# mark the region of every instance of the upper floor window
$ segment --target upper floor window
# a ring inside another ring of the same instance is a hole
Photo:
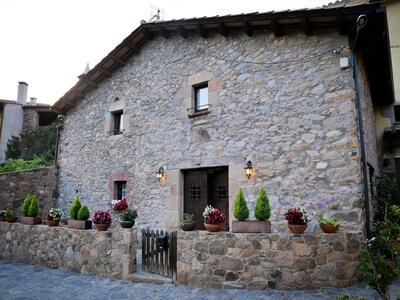
[[[113,123],[113,127],[111,133],[113,135],[122,134],[123,130],[124,132],[123,123],[123,111],[118,111],[116,112],[112,112]]]
[[[199,112],[201,111],[208,110],[209,105],[208,98],[208,84],[204,84],[206,85],[203,85],[195,87],[195,101],[194,105],[195,109],[195,112]]]

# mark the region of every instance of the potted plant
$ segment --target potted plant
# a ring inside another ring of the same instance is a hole
[[[86,205],[82,206],[80,200],[79,196],[80,195],[76,194],[75,198],[70,208],[70,218],[68,221],[68,228],[79,229],[84,229],[82,230],[91,229],[92,227],[92,221],[88,220],[90,216],[90,213],[88,208]]]
[[[38,201],[36,195],[30,195],[29,192],[24,200],[22,207],[22,215],[20,218],[20,223],[30,225],[41,224],[42,222],[41,218],[38,217],[39,209],[38,205]]]
[[[258,227],[259,225],[259,231],[256,232],[266,232],[270,233],[271,231],[271,223],[269,219],[271,215],[271,210],[268,196],[267,196],[265,191],[263,187],[261,187],[260,190],[259,194],[256,201],[254,213],[255,217],[259,222]]]
[[[119,212],[123,213],[124,211],[128,209],[128,206],[126,198],[125,198],[121,200],[112,200],[111,203],[113,207],[113,210]]]
[[[308,221],[308,214],[306,210],[306,209],[299,207],[295,208],[290,208],[284,215],[285,218],[288,222],[288,226],[290,230],[294,233],[299,234],[303,233],[306,230]]]
[[[333,197],[332,196],[331,200],[327,201],[324,203],[319,202],[316,209],[315,210],[313,202],[310,202],[310,206],[313,207],[314,211],[311,215],[314,215],[317,220],[319,224],[321,229],[326,233],[334,233],[338,230],[340,225],[340,221],[335,217],[325,218],[325,214],[328,209],[335,203],[335,198]]]
[[[125,212],[120,215],[120,224],[122,228],[131,228],[133,227],[135,223],[135,219],[137,218],[137,211],[135,210],[127,209]]]
[[[9,223],[13,223],[17,221],[18,217],[15,216],[16,214],[15,210],[7,209],[4,212],[4,216],[6,221]]]
[[[248,219],[249,215],[249,211],[246,200],[245,199],[242,188],[240,187],[234,203],[233,216],[239,221],[232,221],[232,231],[235,232],[253,232],[252,229],[253,229],[251,225],[253,223],[250,221],[244,221]]]
[[[110,213],[107,211],[97,211],[93,214],[92,219],[92,220],[95,225],[97,230],[100,231],[106,231],[112,222],[112,219]]]
[[[187,231],[191,231],[195,229],[196,223],[193,219],[194,219],[194,214],[184,213],[183,216],[181,223],[181,226],[182,230]]]
[[[207,230],[211,232],[216,232],[221,230],[221,225],[225,222],[226,218],[226,217],[222,211],[217,208],[212,207],[211,205],[207,205],[203,213],[204,225]]]
[[[62,216],[62,212],[61,209],[57,208],[52,208],[46,213],[45,220],[47,225],[50,226],[58,226]]]

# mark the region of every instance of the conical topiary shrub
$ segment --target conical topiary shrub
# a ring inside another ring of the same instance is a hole
[[[88,207],[85,205],[81,207],[78,212],[77,217],[78,220],[88,220],[89,216],[90,218],[90,213]]]
[[[28,212],[28,216],[31,217],[37,217],[39,212],[39,210],[37,198],[34,194],[31,198],[30,204]]]
[[[247,203],[243,194],[242,188],[239,188],[239,191],[236,197],[234,204],[233,214],[236,219],[240,221],[242,221],[246,220],[249,216],[249,210],[247,204]]]
[[[78,216],[78,213],[81,207],[80,199],[78,194],[76,194],[75,198],[70,208],[70,218],[76,220]]]
[[[260,192],[257,198],[255,208],[255,216],[257,220],[264,221],[268,220],[270,218],[271,212],[269,200],[267,196],[263,187],[260,187]]]
[[[22,207],[22,216],[28,216],[29,208],[31,204],[31,194],[30,196],[29,192],[24,200]]]

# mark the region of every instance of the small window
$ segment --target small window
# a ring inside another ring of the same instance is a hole
[[[114,199],[117,200],[121,200],[125,198],[126,198],[126,181],[115,181],[114,184]]]
[[[114,112],[112,113],[113,121],[113,128],[111,132],[112,135],[116,135],[120,134],[124,131],[123,124],[123,111],[117,111],[119,112]]]
[[[207,85],[203,85],[196,87],[195,88],[195,112],[203,111],[204,110],[208,110],[209,105],[208,100],[208,85],[206,84]]]
[[[400,105],[395,105],[394,108],[395,122],[400,122]]]

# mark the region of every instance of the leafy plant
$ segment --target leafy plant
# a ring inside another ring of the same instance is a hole
[[[32,160],[17,159],[9,158],[7,159],[5,163],[0,164],[0,173],[19,171],[22,170],[37,169],[46,167],[46,164],[44,160],[40,158],[37,157]]]
[[[366,300],[366,298],[362,296],[356,296],[343,293],[340,294],[340,295],[335,298],[335,300]]]
[[[48,220],[60,220],[62,216],[62,212],[61,209],[57,208],[51,208],[48,213],[46,213],[45,219]]]
[[[308,214],[306,209],[299,207],[295,208],[290,208],[284,215],[285,218],[288,222],[288,224],[295,225],[306,225],[308,222]]]
[[[88,220],[90,216],[90,213],[88,207],[85,205],[81,207],[78,212],[77,217],[78,220]]]
[[[81,203],[78,194],[76,194],[75,198],[70,208],[70,218],[73,219],[78,219],[78,213],[81,207]]]
[[[112,223],[112,219],[110,213],[106,211],[97,211],[93,214],[92,221],[96,224],[108,224]]]
[[[240,221],[242,221],[246,220],[249,216],[249,210],[247,204],[247,203],[243,194],[242,188],[239,188],[239,191],[236,197],[234,204],[233,214],[236,219]]]
[[[31,195],[28,193],[26,197],[23,202],[22,209],[22,216],[28,216],[29,208],[31,204]]]
[[[263,187],[261,187],[260,190],[259,194],[256,201],[255,210],[255,218],[261,221],[270,219],[271,212],[269,200],[267,196]]]
[[[37,217],[39,212],[39,209],[37,197],[34,194],[31,198],[30,204],[28,212],[28,216],[31,217]]]
[[[183,214],[182,223],[192,222],[194,218],[194,214],[185,213]]]
[[[380,214],[375,216],[372,232],[372,238],[362,242],[360,254],[362,259],[360,269],[364,274],[364,280],[368,285],[377,290],[383,299],[390,299],[389,286],[395,276],[400,276],[400,206],[392,203],[398,203],[399,195],[397,192],[399,188],[395,182],[389,179],[386,175],[382,175],[378,180],[378,189],[379,193],[378,206],[378,210]]]
[[[331,225],[335,226],[340,225],[340,221],[335,217],[329,218],[325,218],[325,215],[326,211],[330,209],[335,202],[335,198],[333,197],[329,200],[324,202],[324,201],[320,202],[317,204],[317,208],[314,208],[314,204],[311,200],[309,204],[310,206],[315,211],[311,214],[316,218],[319,223],[319,224],[326,225]]]
[[[16,214],[15,210],[7,209],[6,209],[3,214],[4,214],[4,217],[14,217]]]
[[[134,221],[137,217],[137,211],[135,210],[127,209],[125,212],[120,215],[120,220],[123,221]]]

